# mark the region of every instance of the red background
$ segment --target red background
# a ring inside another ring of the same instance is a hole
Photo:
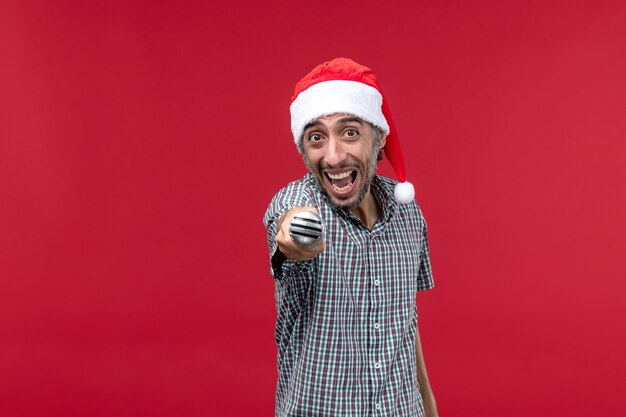
[[[442,416],[566,416],[623,415],[625,409],[626,293],[625,237],[626,181],[626,2],[597,1],[287,2],[2,1],[0,9],[0,415],[5,416],[272,416],[276,370],[273,330],[275,311],[262,217],[271,196],[287,182],[305,173],[290,136],[288,106],[294,83],[319,62],[346,55],[374,68],[388,97],[405,151],[409,175],[429,224],[436,290],[419,295],[421,333],[428,366]]]

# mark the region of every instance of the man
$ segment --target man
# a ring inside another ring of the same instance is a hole
[[[297,84],[291,107],[291,123],[294,139],[310,173],[285,187],[273,198],[264,219],[268,234],[272,273],[275,279],[277,312],[276,335],[279,376],[276,399],[276,416],[437,416],[437,409],[426,372],[417,325],[416,291],[433,288],[425,221],[414,199],[413,185],[405,181],[403,157],[390,113],[375,76],[370,69],[344,57],[320,64]],[[293,216],[304,211],[312,211],[321,217],[326,237],[313,247],[303,246],[292,239],[289,230]],[[382,151],[387,155],[401,183],[374,174]]]

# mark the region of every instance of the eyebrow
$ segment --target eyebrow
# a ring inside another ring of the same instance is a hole
[[[352,123],[357,123],[363,125],[363,120],[355,116],[345,116],[336,121],[338,122],[337,123],[342,125]],[[318,120],[315,120],[305,125],[302,132],[306,132],[308,128],[323,126],[323,123]]]
[[[313,121],[305,125],[302,131],[305,132],[310,128],[313,127],[317,127],[323,125],[320,121],[316,120]]]
[[[336,122],[342,124],[357,123],[361,125],[363,125],[363,120],[355,116],[346,116],[341,118]]]

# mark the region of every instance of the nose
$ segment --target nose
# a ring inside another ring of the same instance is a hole
[[[324,161],[330,166],[338,166],[345,160],[346,156],[344,148],[341,142],[336,137],[331,136],[328,141],[326,152],[324,156]]]

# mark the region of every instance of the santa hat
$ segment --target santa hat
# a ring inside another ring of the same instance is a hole
[[[410,203],[414,197],[414,188],[412,184],[406,181],[406,175],[403,155],[388,104],[383,95],[376,78],[371,69],[359,64],[348,58],[338,58],[322,63],[300,80],[296,86],[290,109],[291,113],[291,127],[296,145],[301,142],[305,126],[319,117],[337,113],[345,113],[354,115],[376,126],[387,134],[386,144],[384,148],[384,152],[394,169],[399,182],[394,189],[394,195],[397,201],[402,204]]]

